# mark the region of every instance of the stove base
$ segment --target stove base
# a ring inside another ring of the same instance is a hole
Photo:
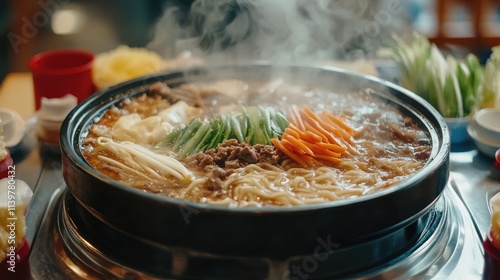
[[[451,188],[447,188],[444,194],[424,216],[409,226],[376,239],[357,244],[339,246],[329,241],[328,236],[318,238],[317,248],[311,248],[311,255],[292,257],[284,261],[276,261],[263,258],[245,258],[218,256],[176,248],[167,248],[128,236],[107,226],[97,219],[80,219],[81,211],[85,211],[68,192],[61,188],[54,195],[33,247],[30,262],[33,279],[215,279],[321,279],[344,278],[378,279],[406,279],[410,277],[431,279],[440,275],[448,275],[446,271],[455,271],[464,258],[462,252],[466,242],[481,254],[480,240],[467,239],[466,231],[474,230],[470,219],[461,211],[466,211],[458,198]]]

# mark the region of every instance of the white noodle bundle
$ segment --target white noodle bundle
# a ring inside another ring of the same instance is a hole
[[[181,163],[175,159],[165,155],[157,154],[137,144],[126,141],[118,143],[109,138],[103,137],[99,137],[96,143],[109,152],[122,159],[123,163],[120,164],[116,161],[110,159],[108,160],[103,157],[100,157],[101,160],[105,160],[108,164],[115,165],[125,171],[134,171],[134,173],[138,173],[138,167],[149,175],[157,178],[161,176],[170,175],[180,180],[192,177],[192,173]]]

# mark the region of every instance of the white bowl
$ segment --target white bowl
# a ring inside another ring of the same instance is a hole
[[[488,139],[496,142],[500,142],[500,109],[488,108],[479,111],[475,114],[473,119],[476,124],[476,133],[482,138]]]
[[[481,137],[477,132],[477,127],[478,126],[473,123],[472,123],[468,126],[467,131],[468,133],[473,140],[476,145],[477,149],[488,157],[495,158],[495,154],[496,152],[500,147],[500,140],[496,141],[489,139]]]

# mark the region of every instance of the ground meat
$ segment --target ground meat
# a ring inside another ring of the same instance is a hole
[[[198,91],[193,91],[177,88],[172,88],[168,87],[165,83],[158,82],[153,84],[149,88],[149,92],[154,94],[158,94],[167,100],[172,104],[173,104],[181,100],[185,102],[189,105],[194,107],[198,107],[198,108],[202,106],[202,100],[201,96]]]
[[[205,185],[206,190],[213,192],[219,191],[222,187],[223,181],[237,169],[248,165],[261,162],[273,164],[281,163],[285,159],[285,155],[278,151],[274,146],[257,144],[252,146],[247,143],[240,143],[235,139],[223,141],[217,148],[201,152],[187,157],[182,160],[190,167],[201,169],[207,172],[205,176],[207,179]]]
[[[283,161],[285,156],[273,146],[257,144],[252,146],[247,143],[240,143],[235,139],[231,139],[223,142],[216,148],[202,152],[186,157],[184,160],[189,166],[194,167],[203,168],[210,165],[215,165],[221,168],[228,170],[240,168],[252,164],[262,162],[272,164],[277,164]]]
[[[215,166],[216,164],[213,157],[202,152],[199,152],[199,153],[186,157],[184,160],[187,164],[188,165],[192,167],[202,167],[214,165]]]
[[[217,191],[221,189],[222,189],[223,181],[234,172],[234,169],[230,170],[225,170],[219,167],[212,165],[208,166],[204,167],[206,168],[208,172],[206,176],[207,179],[205,183],[205,188],[210,191]]]
[[[220,178],[214,177],[208,177],[207,175],[207,178],[205,182],[205,189],[212,192],[222,189],[223,183],[223,182]]]

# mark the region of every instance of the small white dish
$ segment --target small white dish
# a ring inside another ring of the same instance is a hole
[[[472,123],[468,126],[467,131],[469,135],[473,140],[476,145],[477,149],[488,157],[495,158],[495,154],[498,149],[500,148],[500,141],[495,141],[481,137],[477,132],[476,127],[477,126]]]
[[[479,111],[474,115],[474,121],[476,124],[476,130],[478,135],[483,138],[487,138],[496,141],[500,141],[500,109],[491,108],[487,108]]]
[[[0,108],[0,114],[6,117],[10,122],[6,123],[7,127],[4,128],[6,133],[4,137],[6,148],[10,149],[16,146],[20,143],[23,138],[26,128],[25,122],[20,115],[16,112],[12,110],[4,108]]]

